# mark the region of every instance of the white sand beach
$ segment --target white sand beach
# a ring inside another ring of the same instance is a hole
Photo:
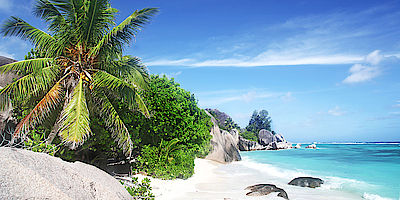
[[[272,193],[266,196],[246,196],[247,191],[243,189],[251,185],[263,183],[274,184],[279,187],[284,189],[287,193],[290,199],[303,200],[319,200],[323,199],[336,200],[352,200],[363,199],[362,197],[336,190],[332,190],[328,184],[316,189],[291,186],[287,184],[290,180],[289,176],[282,176],[282,172],[271,171],[271,172],[262,173],[263,170],[259,171],[251,168],[246,168],[246,161],[235,162],[228,164],[221,164],[213,161],[202,159],[195,159],[195,174],[190,178],[186,180],[163,180],[151,178],[151,184],[153,188],[153,192],[158,200],[195,200],[199,199],[226,200],[228,199],[233,200],[246,199],[250,200],[269,199],[283,200],[283,198],[276,196],[278,193]],[[145,176],[138,175],[141,179]]]

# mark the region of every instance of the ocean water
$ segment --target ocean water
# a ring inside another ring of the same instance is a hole
[[[400,200],[400,144],[372,144],[317,144],[318,149],[307,149],[303,148],[308,144],[303,144],[301,149],[294,149],[274,151],[263,151],[241,152],[243,160],[237,164],[250,168],[258,170],[260,176],[265,173],[288,180],[300,176],[312,176],[322,178],[325,182],[321,189],[337,191],[348,193],[363,199],[378,200],[385,200],[387,199]]]

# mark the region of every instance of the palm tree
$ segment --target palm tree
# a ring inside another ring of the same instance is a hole
[[[149,113],[138,91],[146,88],[149,78],[147,69],[138,58],[130,56],[123,56],[123,47],[131,41],[142,27],[149,22],[151,17],[157,13],[158,9],[154,8],[148,8],[137,10],[118,25],[115,24],[115,16],[118,11],[110,6],[109,0],[36,0],[33,13],[45,21],[48,25],[48,32],[37,29],[18,17],[11,16],[2,26],[0,32],[5,36],[16,36],[29,41],[34,45],[35,51],[41,53],[39,58],[29,59],[5,65],[0,68],[0,73],[14,72],[20,75],[19,79],[0,90],[0,110],[6,109],[14,99],[39,99],[37,105],[20,121],[15,130],[13,138],[25,138],[30,129],[42,123],[56,112],[57,119],[48,138],[50,144],[55,135],[59,135],[64,143],[73,149],[80,145],[91,135],[90,118],[96,114],[101,117],[119,145],[127,156],[131,156],[133,145],[128,130],[118,114],[114,102],[121,102],[127,105],[132,110],[136,109],[149,118]]]

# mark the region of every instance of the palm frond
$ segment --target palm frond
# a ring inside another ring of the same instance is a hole
[[[6,95],[8,94],[2,92],[3,89],[0,89],[0,111],[4,111],[12,107],[11,99],[10,99],[9,95]]]
[[[37,72],[26,75],[11,83],[6,86],[0,90],[0,95],[6,94],[13,98],[29,98],[33,96],[37,96],[40,92],[49,90],[48,89],[55,81],[58,75],[59,71],[59,66],[51,66],[42,69]]]
[[[52,21],[57,18],[62,16],[61,12],[59,11],[55,5],[58,5],[54,3],[49,1],[50,0],[36,0],[33,11],[33,14],[47,21]]]
[[[107,71],[131,84],[136,86],[141,89],[146,89],[148,88],[148,84],[150,80],[150,76],[146,66],[142,63],[141,62],[139,58],[130,56],[125,56],[120,59],[114,61],[107,65],[106,63],[105,67],[106,71]]]
[[[106,95],[102,92],[97,92],[95,100],[97,102],[99,110],[100,117],[103,118],[107,129],[111,131],[112,134],[114,139],[115,139],[119,146],[127,156],[131,155],[133,149],[133,145],[129,132],[124,123],[120,117],[118,113]]]
[[[149,116],[149,114],[147,108],[144,103],[140,97],[137,93],[135,86],[132,85],[119,78],[108,73],[104,71],[98,70],[93,76],[93,84],[94,88],[103,88],[108,89],[112,91],[117,92],[118,96],[121,97],[122,101],[127,104],[129,108],[133,110],[136,106],[140,106],[140,111],[141,111],[146,115],[144,116]]]
[[[56,40],[50,35],[32,26],[26,22],[21,19],[17,17],[12,16],[4,23],[0,30],[1,33],[5,36],[16,36],[29,41],[32,42],[35,47],[42,50],[46,49],[47,50],[55,48]]]
[[[41,18],[50,23],[49,26],[49,30],[54,31],[60,30],[60,27],[65,26],[66,24],[64,17],[60,11],[57,7],[61,6],[60,2],[51,2],[48,0],[37,0],[33,10],[34,15]]]
[[[137,10],[131,15],[118,25],[113,28],[110,32],[103,37],[91,51],[91,55],[98,55],[103,48],[108,45],[118,49],[122,49],[122,46],[126,43],[130,43],[131,39],[136,36],[136,34],[140,29],[145,24],[149,23],[151,17],[155,15],[159,10],[156,8],[146,8],[141,10]]]
[[[87,137],[91,134],[90,126],[89,111],[87,105],[85,94],[85,89],[83,83],[83,79],[81,78],[76,86],[72,95],[72,99],[68,103],[64,110],[61,112],[60,123],[61,121],[61,126],[59,130],[59,134],[64,142],[69,145],[74,149],[79,145],[85,141]]]
[[[2,73],[6,73],[11,71],[15,71],[20,74],[26,74],[39,71],[43,69],[44,68],[48,67],[50,63],[55,59],[52,58],[40,58],[36,59],[32,59],[20,61],[0,66],[0,74]]]
[[[63,99],[63,88],[62,86],[58,81],[42,99],[33,109],[33,110],[20,121],[16,128],[14,133],[14,137],[19,137],[21,133],[26,133],[28,132],[30,127],[34,126],[43,122],[49,115],[49,113],[55,109]]]
[[[88,8],[84,25],[84,30],[83,35],[85,42],[85,44],[88,44],[93,43],[94,44],[101,39],[102,35],[106,33],[104,32],[109,29],[110,26],[114,24],[113,22],[114,16],[112,10],[109,10],[110,6],[109,5],[108,0],[91,0]]]
[[[150,114],[147,108],[147,107],[144,102],[140,95],[137,93],[135,93],[135,99],[136,105],[138,109],[145,117],[150,118]]]

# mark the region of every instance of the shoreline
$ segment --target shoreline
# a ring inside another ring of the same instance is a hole
[[[248,186],[263,183],[273,184],[283,189],[288,193],[289,199],[308,200],[316,200],[325,199],[328,195],[330,200],[364,199],[362,197],[342,191],[330,189],[326,187],[314,188],[306,188],[288,185],[286,178],[272,175],[269,173],[263,173],[254,169],[247,168],[243,165],[245,161],[239,161],[227,164],[218,163],[214,161],[196,158],[195,161],[195,174],[187,180],[178,179],[174,180],[164,180],[147,177],[151,180],[151,185],[153,189],[153,193],[157,199],[165,200],[210,199],[233,200],[247,199],[252,200],[266,199],[283,200],[283,198],[277,196],[277,192],[264,196],[246,196],[247,190],[243,190]],[[134,175],[140,179],[147,176],[139,175]]]

